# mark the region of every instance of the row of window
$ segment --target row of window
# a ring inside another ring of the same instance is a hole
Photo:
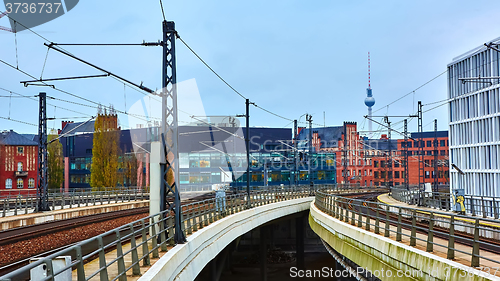
[[[401,142],[401,147],[404,148],[406,144],[408,148],[412,148],[413,147],[417,148],[419,147],[434,147],[434,141],[432,140],[428,140],[426,141],[416,141],[410,142],[412,141],[405,142]],[[438,140],[437,146],[443,147],[448,146],[448,140]],[[420,146],[419,145],[420,142]]]
[[[453,169],[451,185],[453,186],[449,187],[455,189],[460,188],[465,190],[465,194],[473,194],[477,196],[485,196],[496,197],[500,196],[500,189],[497,188],[500,181],[500,173],[494,173],[488,172],[484,173],[480,172],[474,173],[466,173],[463,175],[459,174],[456,170]]]
[[[11,178],[5,180],[5,189],[12,189],[13,185],[13,182]],[[22,178],[18,178],[16,184],[17,184],[17,188],[24,188],[24,181]],[[28,181],[28,188],[34,188],[35,186],[35,182],[34,178],[29,178]]]
[[[488,145],[484,146],[480,146],[459,148],[455,148],[451,150],[452,154],[452,162],[462,169],[493,169],[495,170],[500,169],[499,159],[500,161],[500,145]]]
[[[451,113],[450,118],[452,118],[451,122],[483,116],[495,113],[500,112],[500,107],[499,100],[500,102],[499,90],[498,88],[474,94],[454,100],[450,102],[450,111]]]
[[[180,172],[180,184],[197,184],[202,183],[206,184],[215,183],[219,183],[223,181],[227,181],[232,179],[227,179],[225,175],[218,172]],[[267,180],[269,183],[276,182],[289,182],[291,179],[290,171],[271,171],[267,173]],[[312,172],[312,180],[335,180],[335,170],[321,170]],[[263,171],[251,171],[250,177],[251,182],[263,182],[265,178],[265,175]],[[299,180],[308,180],[308,171],[299,171],[298,174]],[[246,182],[247,177],[246,173],[241,175],[236,176],[236,182]],[[231,173],[227,172],[225,173],[229,174]]]
[[[482,143],[493,142],[500,140],[500,116],[495,117],[485,118],[484,119],[471,121],[457,124],[452,124],[450,127],[450,134],[452,137],[452,146],[462,145]]]
[[[391,172],[389,171],[380,171],[382,172],[375,171],[374,173],[374,177],[375,179],[379,178],[383,179],[388,178],[393,178]],[[449,171],[438,171],[438,178],[449,178]],[[394,171],[394,178],[398,179],[399,178],[405,178],[405,173],[402,171]],[[435,174],[434,171],[425,171],[425,178],[430,178],[432,173],[432,178],[435,178]]]
[[[450,98],[452,98],[488,87],[490,83],[462,83],[458,78],[483,77],[499,76],[500,62],[498,59],[498,53],[492,50],[485,50],[467,58],[448,67],[448,87],[450,95]],[[500,83],[498,79],[492,79],[486,82],[491,82],[494,84]]]

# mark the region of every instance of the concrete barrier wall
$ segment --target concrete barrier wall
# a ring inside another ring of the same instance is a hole
[[[52,211],[48,212],[28,214],[2,218],[0,221],[0,229],[3,230],[37,224],[57,220],[61,220],[83,216],[131,209],[135,208],[148,207],[149,205],[149,201],[145,200],[143,201],[127,202],[123,203],[107,204],[101,205],[67,209]]]
[[[383,280],[500,280],[500,278],[488,275],[478,270],[409,246],[404,244],[351,225],[336,219],[320,211],[312,201],[310,209],[309,223],[312,229],[327,243],[338,252],[358,265],[380,275],[386,273],[384,277],[378,277]],[[391,271],[391,277],[387,276],[387,271]]]
[[[308,209],[314,197],[309,197],[279,202],[257,207],[234,214],[209,225],[187,237],[187,242],[176,246],[168,252],[147,271],[138,281],[153,280],[194,280],[207,264],[213,259],[227,246],[238,237],[261,225],[278,218],[303,211]]]

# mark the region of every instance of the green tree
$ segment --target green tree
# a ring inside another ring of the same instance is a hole
[[[109,114],[99,114],[95,122],[93,140],[91,175],[91,185],[94,190],[105,190],[105,188],[113,188],[117,185],[119,177],[119,159],[120,151],[119,144],[120,130],[116,125],[116,114]]]
[[[131,154],[123,154],[122,158],[121,167],[123,179],[123,185],[126,186],[131,186],[129,185],[135,186],[137,183],[137,169],[138,171],[137,159],[134,153],[129,153]]]
[[[47,147],[48,157],[47,161],[48,161],[47,165],[48,173],[48,190],[59,190],[62,185],[63,179],[64,178],[63,171],[64,173],[63,160],[62,145],[58,140],[50,142],[58,137],[58,136],[53,129],[48,136],[48,143]]]

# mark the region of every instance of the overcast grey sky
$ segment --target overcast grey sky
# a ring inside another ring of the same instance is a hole
[[[384,106],[417,88],[444,71],[453,58],[471,49],[500,36],[498,21],[500,6],[496,0],[462,1],[166,1],[164,3],[167,20],[174,20],[180,36],[209,64],[236,89],[255,103],[288,119],[297,119],[304,113],[313,114],[314,122],[323,125],[323,112],[326,112],[326,126],[341,125],[343,121],[358,121],[359,130],[368,128],[363,117],[367,111],[364,101],[367,85],[367,51],[371,53],[371,84],[376,102],[373,111],[383,108],[374,114],[407,115],[416,112],[416,102],[421,99],[424,104],[446,99],[446,74],[388,107]],[[158,1],[89,1],[82,1],[64,16],[32,29],[52,42],[65,43],[139,43],[143,41],[156,41],[162,38],[161,27],[162,17]],[[161,47],[74,47],[65,48],[78,56],[137,83],[142,82],[152,89],[161,88]],[[244,113],[244,100],[233,92],[216,77],[177,40],[177,58],[178,82],[195,78],[207,115],[228,115]],[[106,105],[112,104],[121,111],[128,107],[144,96],[110,77],[53,83],[59,88]],[[17,49],[19,68],[39,78],[47,51],[42,39],[26,30],[17,34]],[[45,87],[23,87],[18,81],[31,79],[0,63],[0,87],[25,95],[34,95],[43,90],[50,96],[85,104],[86,102]],[[99,74],[100,72],[51,50],[43,74],[44,78]],[[0,116],[38,124],[38,102],[20,98],[0,98]],[[81,115],[63,110],[67,108],[90,115],[95,115],[96,109],[52,100],[48,101],[58,107],[48,107],[48,117],[72,117]],[[290,122],[251,107],[251,126],[290,127]],[[0,30],[0,59],[16,65],[15,34]],[[447,106],[443,106],[424,114],[425,131],[434,128],[429,123],[437,117],[440,130],[448,130]],[[0,119],[0,129],[12,129],[24,133],[36,133],[37,127]],[[127,116],[118,115],[122,126],[127,127]],[[61,127],[59,121],[49,121],[49,127]],[[0,26],[10,26],[5,16],[0,21]],[[409,130],[416,131],[416,120],[409,124]],[[0,91],[0,96],[9,95],[9,92]],[[423,110],[431,109],[434,105],[428,105]],[[392,123],[402,120],[395,118]]]

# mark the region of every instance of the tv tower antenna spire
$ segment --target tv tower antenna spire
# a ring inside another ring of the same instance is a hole
[[[368,107],[368,117],[370,118],[368,122],[368,132],[369,130],[368,136],[372,135],[372,123],[371,119],[372,115],[372,108],[375,103],[375,100],[372,95],[371,82],[370,62],[370,52],[368,52],[368,80],[367,97],[366,97],[364,102],[367,107]]]
[[[370,76],[370,52],[368,52],[368,88],[371,89]]]

